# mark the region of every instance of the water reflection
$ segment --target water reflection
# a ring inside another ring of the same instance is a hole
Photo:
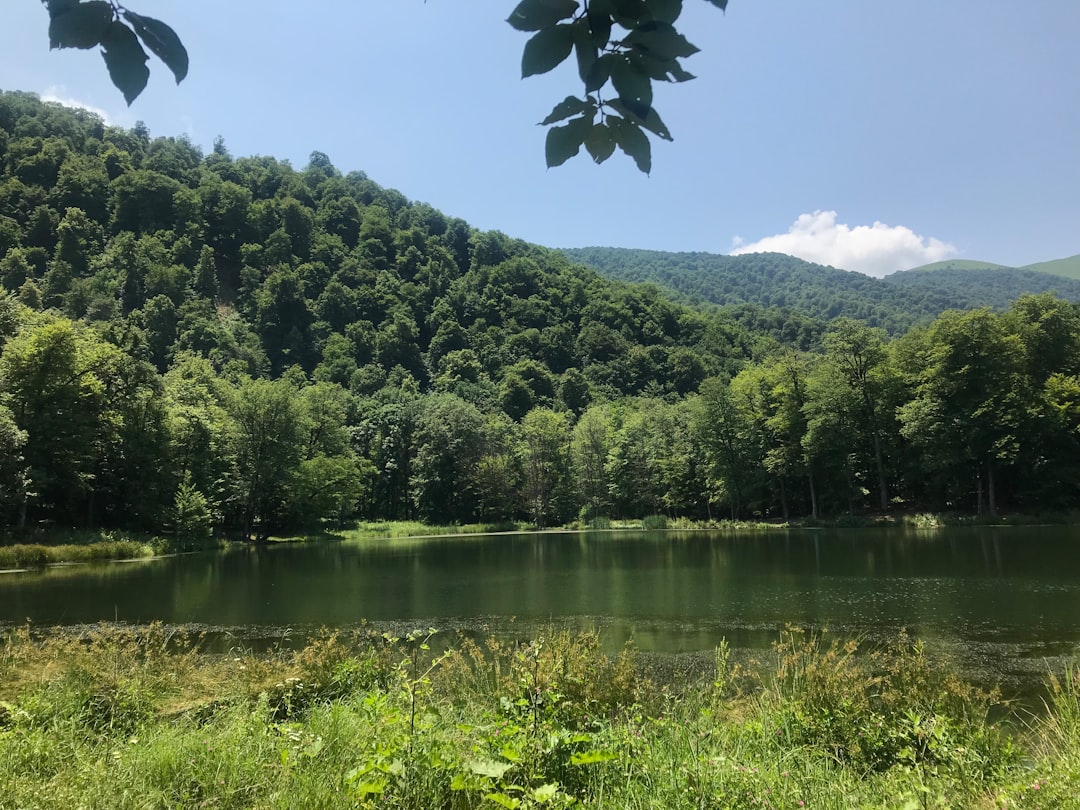
[[[719,533],[573,533],[232,549],[224,552],[131,563],[72,567],[0,577],[0,621],[66,625],[106,620],[297,628],[350,625],[361,621],[475,628],[483,625],[523,633],[545,624],[600,628],[613,646],[632,636],[642,650],[672,653],[710,649],[724,636],[737,646],[765,647],[786,623],[829,628],[836,633],[876,639],[894,635],[901,627],[970,658],[1004,669],[1027,666],[1022,661],[1075,654],[1080,635],[1080,530],[1064,527],[915,530],[898,529]]]

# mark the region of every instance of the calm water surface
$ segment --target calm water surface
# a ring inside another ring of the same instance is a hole
[[[971,673],[1008,681],[1041,676],[1080,654],[1080,527],[982,528],[921,531],[898,529],[751,532],[563,533],[246,548],[138,562],[74,566],[0,575],[0,622],[73,625],[108,620],[206,625],[247,639],[299,633],[322,626],[353,626],[365,619],[377,626],[446,628],[530,635],[535,628],[550,625],[600,629],[613,649],[632,637],[641,650],[669,653],[709,650],[723,637],[739,649],[766,648],[787,623],[827,629],[833,634],[884,641],[904,627]]]

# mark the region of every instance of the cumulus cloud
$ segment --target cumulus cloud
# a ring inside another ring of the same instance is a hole
[[[97,115],[103,119],[106,124],[112,125],[116,123],[105,110],[85,103],[70,96],[67,92],[65,87],[53,85],[47,88],[40,96],[41,100],[45,102],[54,102],[69,107],[80,108]]]
[[[801,215],[786,233],[770,236],[748,244],[736,236],[731,255],[762,252],[775,252],[789,254],[813,262],[861,272],[871,276],[881,277],[892,272],[946,259],[958,253],[955,246],[935,238],[921,236],[905,226],[892,226],[876,221],[872,226],[860,225],[854,227],[838,222],[836,211],[818,211]]]

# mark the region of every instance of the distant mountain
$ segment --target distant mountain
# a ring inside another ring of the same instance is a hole
[[[1070,257],[1028,265],[1020,269],[1044,273],[1052,274],[1074,279],[1080,279],[1080,254]]]
[[[965,270],[1006,269],[1008,266],[975,260],[946,260],[924,265],[900,272],[908,273],[945,270]]]
[[[785,254],[765,253],[730,256],[700,252],[684,253],[592,247],[562,250],[572,260],[589,265],[608,278],[634,282],[652,282],[691,303],[709,303],[727,307],[750,305],[791,310],[810,318],[828,321],[841,316],[853,317],[898,335],[919,321],[929,321],[946,309],[970,309],[986,306],[1003,309],[1022,294],[1052,291],[1069,300],[1080,301],[1080,283],[1059,276],[1013,269],[982,262],[945,261],[940,268],[931,267],[894,274],[881,280],[858,273],[815,264]],[[983,269],[961,269],[973,265]]]
[[[1050,292],[1069,301],[1080,301],[1080,280],[1024,269],[996,266],[986,266],[980,269],[945,268],[937,269],[925,268],[894,273],[882,279],[883,283],[920,295],[924,293],[940,300],[951,300],[950,308],[969,309],[985,306],[1004,309],[1024,294]]]
[[[1001,269],[1037,272],[1074,279],[1080,279],[1080,254],[1070,257],[1016,267],[975,260],[948,260],[920,266],[901,272],[906,273],[947,270],[972,270]]]

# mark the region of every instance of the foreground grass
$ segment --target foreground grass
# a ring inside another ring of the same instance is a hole
[[[1067,808],[1080,806],[1080,685],[1072,673],[1051,684],[1052,702],[1038,718],[1013,715],[997,698],[931,666],[919,645],[901,637],[890,649],[866,651],[789,631],[776,643],[773,660],[752,671],[729,666],[723,647],[710,677],[685,683],[658,682],[629,649],[615,661],[601,654],[598,637],[554,632],[527,644],[458,642],[446,652],[433,652],[425,635],[406,638],[326,635],[299,652],[213,656],[200,653],[197,641],[154,626],[35,638],[25,629],[10,633],[0,648],[0,807],[110,807],[658,808]]]

